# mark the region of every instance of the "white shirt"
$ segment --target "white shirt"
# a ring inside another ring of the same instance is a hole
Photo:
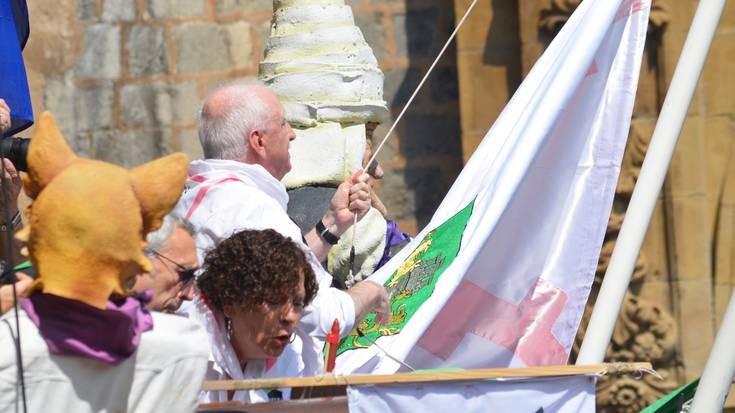
[[[261,230],[270,228],[291,239],[302,248],[316,275],[319,288],[315,298],[305,310],[297,332],[303,341],[302,357],[305,364],[305,375],[321,374],[323,362],[321,355],[323,344],[335,318],[339,323],[342,337],[352,330],[355,320],[355,309],[353,299],[345,292],[331,287],[332,277],[326,272],[313,252],[303,241],[300,229],[287,215],[288,195],[284,186],[260,165],[250,165],[234,161],[206,159],[191,162],[185,189],[175,209],[176,213],[188,219],[194,225],[197,253],[201,263],[208,251],[235,232],[247,229]],[[193,306],[189,305],[182,310],[188,313]]]
[[[80,357],[51,354],[37,327],[22,309],[18,312],[20,324],[21,341],[28,412],[66,412],[70,413],[105,412],[195,412],[205,373],[208,351],[204,332],[200,325],[181,317],[153,312],[154,328],[142,334],[139,346],[135,353],[118,365],[112,365],[96,360]],[[15,333],[14,310],[0,317],[0,412],[22,411],[19,387],[16,392],[17,377],[15,347],[11,332]]]

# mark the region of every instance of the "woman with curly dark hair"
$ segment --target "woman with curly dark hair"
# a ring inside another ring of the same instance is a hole
[[[289,238],[284,237],[275,231],[268,229],[261,231],[247,230],[236,233],[222,242],[207,254],[197,284],[200,294],[195,304],[201,311],[196,312],[208,331],[212,350],[206,380],[300,376],[304,366],[300,357],[301,343],[294,333],[305,307],[317,292],[316,278],[302,250]],[[269,392],[261,390],[241,391],[231,394],[224,392],[203,392],[199,402],[234,400],[251,403],[289,397],[290,391],[281,389]]]

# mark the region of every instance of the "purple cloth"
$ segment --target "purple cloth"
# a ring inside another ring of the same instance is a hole
[[[105,362],[114,365],[118,364],[133,354],[139,345],[142,333],[153,328],[153,320],[151,314],[145,308],[145,304],[151,300],[152,295],[150,291],[146,291],[138,296],[112,299],[108,301],[107,309],[101,310],[79,301],[64,298],[50,294],[36,293],[27,298],[21,298],[19,302],[46,342],[50,352],[54,354],[84,357]]]
[[[389,261],[391,257],[391,249],[395,246],[410,240],[410,236],[400,230],[395,222],[391,220],[387,220],[386,241],[384,252],[374,271],[376,271]]]

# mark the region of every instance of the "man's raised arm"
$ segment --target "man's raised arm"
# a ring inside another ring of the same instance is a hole
[[[308,245],[321,262],[325,259],[330,249],[345,232],[353,225],[355,213],[361,218],[370,210],[371,198],[369,186],[366,182],[368,176],[364,174],[362,170],[357,170],[351,178],[340,185],[332,199],[330,206],[319,223],[306,234],[305,238]]]

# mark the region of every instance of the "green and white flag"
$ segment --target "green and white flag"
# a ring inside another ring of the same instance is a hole
[[[371,315],[358,326],[364,337],[354,332],[341,341],[335,372],[340,373],[393,373],[402,367],[371,343],[375,341],[397,358],[417,368],[451,367],[474,368],[535,366],[565,364],[589,293],[607,223],[628,132],[646,34],[650,0],[584,0],[534,66],[453,185],[426,228],[408,246],[370,278],[391,291],[392,316],[389,323],[376,326]]]

